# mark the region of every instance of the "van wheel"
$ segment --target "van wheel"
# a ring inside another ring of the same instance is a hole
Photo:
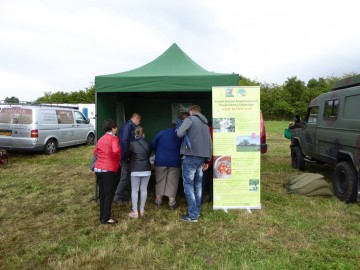
[[[92,133],[91,133],[87,136],[86,143],[88,145],[93,145],[95,141],[95,135]]]
[[[301,171],[304,171],[305,167],[305,164],[304,155],[301,150],[300,146],[295,146],[291,148],[291,157],[292,167]]]
[[[51,139],[47,141],[45,145],[44,152],[47,155],[54,154],[56,152],[57,146],[56,141],[53,139]]]
[[[336,165],[333,180],[333,186],[336,197],[345,202],[346,203],[352,203],[356,201],[357,197],[358,174],[354,167],[351,163],[346,161],[347,162],[341,162]]]

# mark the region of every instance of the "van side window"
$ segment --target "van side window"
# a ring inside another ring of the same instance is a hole
[[[0,113],[0,123],[13,124],[31,124],[32,122],[32,110],[30,109],[25,109],[17,107],[13,107],[11,108],[3,108]]]
[[[86,123],[86,119],[80,112],[76,111],[75,110],[75,115],[76,123],[80,124],[84,124]]]
[[[319,109],[319,107],[312,107],[308,108],[308,114],[306,122],[311,123],[315,123],[317,122],[317,118]]]
[[[56,110],[56,113],[59,125],[60,124],[74,124],[74,119],[72,111],[64,110]]]
[[[334,120],[337,118],[338,112],[339,100],[337,99],[333,99],[335,100],[327,100],[325,103],[323,118],[329,120]]]

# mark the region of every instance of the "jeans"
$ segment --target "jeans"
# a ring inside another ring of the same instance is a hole
[[[144,210],[147,197],[147,189],[150,177],[151,176],[131,176],[132,193],[131,197],[132,201],[132,211],[138,211],[138,202],[139,188],[140,190],[140,212]]]
[[[203,172],[202,168],[206,158],[201,157],[191,156],[184,156],[182,162],[182,171],[184,190],[185,195],[188,205],[188,213],[189,217],[193,219],[197,219],[200,213],[202,192],[202,182]]]
[[[130,164],[125,161],[121,161],[121,165],[120,180],[118,184],[117,188],[115,192],[114,201],[130,201],[131,194],[130,187],[130,181],[131,183],[130,176]]]

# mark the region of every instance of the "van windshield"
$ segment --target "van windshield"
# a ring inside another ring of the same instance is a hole
[[[30,109],[24,109],[20,107],[12,107],[10,108],[2,108],[0,111],[0,123],[11,124],[31,124],[32,122],[32,110]]]

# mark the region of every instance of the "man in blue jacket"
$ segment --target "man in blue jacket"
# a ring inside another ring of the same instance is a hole
[[[191,144],[191,148],[187,147],[184,141],[183,142],[179,153],[182,155],[182,171],[184,191],[188,205],[188,213],[181,216],[181,220],[189,222],[197,222],[200,213],[202,189],[202,182],[203,170],[207,170],[211,155],[211,139],[207,120],[205,116],[201,114],[201,108],[197,105],[190,106],[190,116],[186,118],[177,131],[177,136],[181,138],[187,134]]]
[[[128,156],[128,150],[130,142],[135,141],[135,136],[134,131],[136,127],[140,124],[141,120],[141,116],[137,113],[133,113],[128,121],[122,125],[119,131],[119,142],[121,146],[122,152],[120,163],[121,166],[120,179],[119,183],[115,192],[114,201],[117,203],[129,202],[131,200],[130,177],[130,170],[129,163],[125,160]]]

